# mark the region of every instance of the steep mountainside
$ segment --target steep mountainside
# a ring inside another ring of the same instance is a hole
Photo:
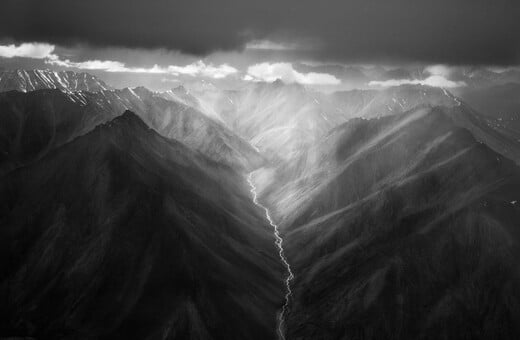
[[[131,89],[91,92],[63,92],[59,90],[40,90],[27,93],[15,92],[0,93],[0,174],[39,158],[54,148],[93,129],[97,125],[118,116],[126,109],[131,109],[144,119],[149,125],[165,136],[178,140],[216,160],[247,170],[259,166],[263,161],[262,157],[247,143],[224,126],[208,118],[198,111],[184,104],[165,99],[142,87],[135,90]]]
[[[184,86],[180,85],[180,86],[164,92],[156,93],[160,96],[166,99],[182,103],[185,105],[190,106],[199,110],[203,110],[202,106],[196,97],[191,94]]]
[[[516,118],[517,122],[520,115],[520,83],[509,83],[507,84],[494,86],[482,89],[465,89],[461,96],[466,102],[477,110],[486,115],[497,118],[509,119]]]
[[[276,312],[283,300],[283,269],[278,260],[271,230],[264,219],[263,212],[251,202],[244,177],[226,166],[212,161],[177,142],[162,137],[131,112],[126,113],[57,149],[32,165],[14,171],[0,180],[0,330],[2,336],[28,336],[39,339],[266,339],[275,338]]]
[[[65,143],[73,138],[89,131],[98,124],[111,118],[108,113],[91,106],[83,106],[80,101],[84,98],[77,94],[66,94],[59,90],[41,90],[24,93],[15,91],[0,93],[0,175],[20,166],[40,158],[56,147]]]
[[[164,136],[178,140],[208,156],[213,159],[247,171],[259,167],[264,161],[263,157],[247,142],[222,124],[208,117],[196,109],[178,102],[163,99],[161,95],[150,91],[140,86],[134,90],[128,89],[123,91],[107,92],[103,91],[101,94],[109,96],[105,99],[111,104],[118,102],[117,97],[124,99],[126,108],[134,110],[152,127]],[[116,96],[110,100],[110,95]]]
[[[326,113],[322,111],[315,93],[299,85],[294,84],[288,85],[279,81],[272,83],[264,83],[254,84],[239,91],[224,92],[214,106],[221,118],[228,126],[260,149],[265,155],[270,155],[272,159],[289,159],[296,156],[301,150],[306,148],[314,143],[330,129],[335,125],[327,119]]]
[[[263,168],[256,172],[255,176],[257,185],[262,196],[267,196],[267,200],[273,204],[273,214],[276,220],[283,224],[295,214],[309,198],[310,193],[319,189],[322,182],[330,173],[334,167],[330,163],[331,157],[329,147],[334,144],[335,128],[328,135],[317,144],[303,150],[294,158],[272,167]],[[500,126],[490,124],[488,117],[476,111],[457,98],[446,92],[454,100],[457,105],[451,106],[438,107],[433,110],[442,110],[450,119],[451,123],[470,132],[478,142],[483,143],[501,155],[520,164],[520,141],[517,136],[519,130],[511,126],[508,130],[499,127],[505,127],[505,123]],[[395,119],[385,118],[383,122],[408,117],[410,112],[425,112],[432,109],[428,106],[419,106],[408,112],[394,115]],[[349,121],[353,134],[361,134],[365,125],[357,122],[366,122],[364,118]],[[353,136],[351,142],[354,147],[361,147],[360,141]]]
[[[15,90],[25,92],[43,89],[58,89],[64,91],[84,91],[95,92],[110,89],[110,87],[99,79],[87,73],[77,73],[70,71],[33,70],[4,70],[0,72],[0,92],[3,92]]]
[[[520,330],[516,321],[520,316],[519,226],[520,214],[520,168],[475,139],[469,131],[458,126],[449,112],[442,108],[421,108],[401,115],[372,120],[355,119],[334,129],[318,147],[318,158],[291,183],[287,174],[263,192],[262,199],[267,205],[277,209],[278,217],[283,217],[286,252],[295,276],[291,309],[287,319],[288,339],[518,339]],[[290,201],[299,200],[288,213],[276,205],[290,195]]]
[[[520,84],[514,83],[509,83],[485,88],[471,88],[465,89],[461,96],[472,108],[474,108],[483,115],[482,119],[485,124],[501,135],[520,144]]]
[[[518,116],[514,115],[504,115],[503,119],[501,115],[495,116],[478,112],[464,103],[459,106],[453,107],[449,110],[450,116],[455,120],[457,124],[466,128],[472,132],[476,139],[484,143],[497,152],[514,161],[520,165],[520,125]]]

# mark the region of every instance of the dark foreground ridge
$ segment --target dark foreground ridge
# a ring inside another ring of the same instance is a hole
[[[217,163],[175,141],[164,138],[151,129],[136,115],[128,111],[123,115],[64,145],[31,165],[14,171],[0,179],[0,302],[0,335],[5,336],[30,336],[36,338],[62,338],[139,339],[159,337],[165,339],[270,339],[275,337],[276,313],[283,298],[282,271],[270,231],[264,228],[263,217],[249,198],[243,179],[228,167]]]

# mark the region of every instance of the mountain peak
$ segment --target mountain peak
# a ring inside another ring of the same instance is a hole
[[[276,79],[276,80],[272,82],[272,85],[277,86],[284,86],[285,84],[285,82],[281,79],[280,78]]]
[[[179,94],[183,94],[184,95],[188,94],[188,90],[182,85],[180,85],[172,89],[172,92]]]
[[[113,119],[113,122],[118,123],[122,122],[127,124],[138,125],[143,127],[148,128],[148,127],[144,121],[135,113],[129,110],[125,110],[122,115],[119,116]]]
[[[149,126],[136,114],[130,110],[126,110],[123,114],[102,125],[104,127],[112,128],[114,127],[121,128],[124,130],[130,129],[135,131],[140,129],[149,130]]]

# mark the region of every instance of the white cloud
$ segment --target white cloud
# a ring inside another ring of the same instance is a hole
[[[430,65],[425,68],[425,72],[431,75],[424,79],[393,79],[382,81],[373,81],[369,82],[369,86],[393,87],[403,85],[422,85],[434,87],[451,88],[462,87],[468,85],[463,81],[454,81],[449,79],[450,75],[453,73],[454,69],[448,66],[444,65]]]
[[[279,43],[268,40],[253,40],[255,41],[251,41],[246,44],[245,48],[249,50],[293,50],[298,48],[295,44]]]
[[[166,83],[178,83],[179,81],[178,79],[164,78],[163,79],[162,77],[161,82]]]
[[[148,68],[136,67],[128,67],[123,63],[118,61],[104,60],[91,60],[80,62],[73,62],[68,59],[64,60],[56,59],[49,59],[47,63],[63,67],[75,68],[87,70],[99,70],[107,72],[120,73],[138,73],[178,75],[201,76],[219,79],[224,78],[230,75],[238,72],[238,70],[226,64],[215,66],[211,64],[206,64],[200,60],[191,64],[184,66],[171,65],[164,67],[157,65]]]
[[[243,80],[248,81],[260,81],[258,80],[257,80],[250,75],[248,74],[246,74],[243,78]]]
[[[102,70],[110,72],[126,72],[130,70],[122,63],[115,61],[105,60],[107,61],[96,60],[92,60],[81,62],[73,62],[68,59],[62,60],[58,58],[56,59],[52,59],[47,61],[48,64],[64,67],[73,68],[77,68],[87,70]]]
[[[7,45],[0,45],[0,57],[9,58],[17,57],[21,57],[37,59],[54,59],[58,57],[56,55],[52,54],[56,46],[50,44],[42,43],[23,43],[18,46],[13,44]]]
[[[454,69],[450,67],[445,65],[440,64],[438,65],[431,65],[426,67],[425,70],[428,73],[433,76],[441,76],[447,78],[449,78],[452,73],[453,73]]]
[[[445,78],[444,76],[434,75],[421,80],[417,79],[394,79],[382,81],[373,81],[369,82],[369,86],[391,87],[405,85],[421,85],[434,87],[451,88],[461,87],[466,86],[466,83],[462,81],[453,81]]]
[[[244,80],[253,81],[261,81],[272,82],[279,79],[287,83],[298,83],[308,85],[337,85],[341,83],[341,81],[333,75],[325,73],[317,73],[313,72],[307,73],[302,73],[295,70],[291,63],[260,63],[248,67],[247,74],[244,78]]]
[[[226,64],[222,64],[219,66],[213,66],[212,64],[206,65],[203,61],[199,60],[200,61],[184,66],[178,66],[170,65],[167,69],[169,73],[176,75],[181,74],[185,75],[196,76],[200,75],[217,79],[224,78],[230,75],[238,72],[238,70]]]

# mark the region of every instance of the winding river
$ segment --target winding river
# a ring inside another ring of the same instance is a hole
[[[267,208],[258,202],[256,187],[252,180],[252,176],[253,172],[250,172],[247,178],[247,181],[251,188],[250,192],[251,192],[254,204],[261,208],[265,211],[265,216],[269,223],[273,227],[273,231],[275,238],[275,243],[277,247],[279,252],[279,256],[281,261],[287,270],[287,275],[285,279],[286,292],[285,297],[285,301],[283,306],[279,314],[278,319],[278,325],[277,330],[280,340],[285,340],[284,329],[285,316],[288,309],[290,297],[292,293],[290,283],[293,280],[294,276],[291,270],[291,268],[284,253],[283,240],[279,233],[279,228],[273,221]]]

